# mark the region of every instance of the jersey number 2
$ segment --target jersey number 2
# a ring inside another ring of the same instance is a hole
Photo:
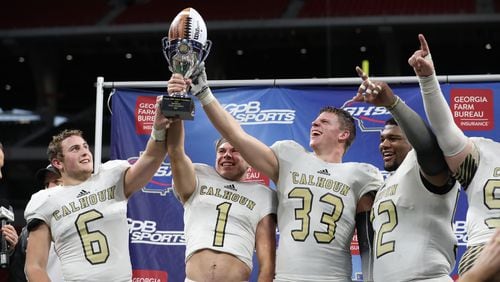
[[[386,222],[384,222],[376,232],[376,240],[375,238],[376,246],[376,254],[377,258],[382,256],[395,250],[395,241],[391,241],[383,242],[383,236],[387,233],[393,231],[397,225],[398,221],[396,207],[393,201],[388,200],[380,203],[378,206],[377,214],[380,215],[383,213],[387,213],[388,219]]]

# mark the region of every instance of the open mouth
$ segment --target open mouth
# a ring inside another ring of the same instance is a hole
[[[394,153],[392,152],[383,152],[382,157],[383,155],[383,160],[387,162],[388,161],[389,161],[394,157]]]
[[[311,136],[315,136],[313,137],[318,136],[319,136],[323,133],[320,131],[316,130],[312,130],[311,132]]]

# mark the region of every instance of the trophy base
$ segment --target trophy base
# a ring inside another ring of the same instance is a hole
[[[163,97],[160,108],[163,115],[168,118],[178,118],[184,120],[194,120],[194,109],[195,111],[194,101],[189,97],[164,96]]]

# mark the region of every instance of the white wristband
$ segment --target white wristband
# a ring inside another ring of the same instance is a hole
[[[202,105],[203,106],[205,106],[209,104],[215,100],[215,96],[212,93],[210,88],[208,86],[202,93],[198,94],[198,96],[197,97]]]
[[[165,141],[166,137],[166,130],[165,128],[160,130],[156,130],[154,126],[153,127],[151,133],[151,139],[155,141],[156,142],[161,142]]]

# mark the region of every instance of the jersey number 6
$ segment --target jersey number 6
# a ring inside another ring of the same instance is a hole
[[[105,263],[109,256],[109,249],[107,239],[103,233],[99,231],[89,231],[87,224],[90,222],[103,218],[103,214],[95,210],[91,210],[86,212],[79,215],[75,221],[75,225],[77,229],[84,251],[85,258],[92,264],[98,264]]]

